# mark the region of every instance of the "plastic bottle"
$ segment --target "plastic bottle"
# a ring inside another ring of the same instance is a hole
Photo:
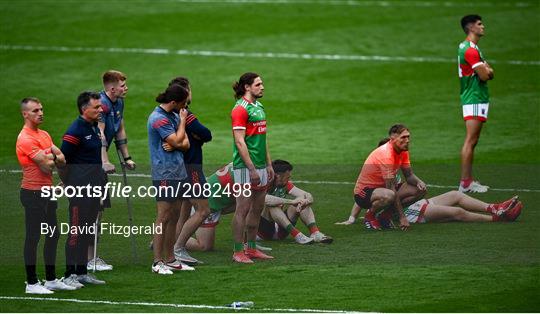
[[[243,308],[250,308],[254,306],[254,302],[250,301],[236,301],[232,303],[227,306],[234,308],[232,309]]]

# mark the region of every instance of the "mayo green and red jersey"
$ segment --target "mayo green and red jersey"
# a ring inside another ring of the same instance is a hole
[[[489,99],[487,83],[481,80],[475,72],[474,69],[478,66],[484,64],[484,58],[478,46],[473,42],[466,40],[459,45],[458,54],[458,68],[461,87],[460,95],[461,105],[474,104],[485,104],[489,103]]]
[[[267,194],[278,197],[282,198],[286,198],[286,197],[295,186],[294,185],[291,181],[287,181],[287,183],[283,186],[274,186],[269,189],[267,193]]]
[[[232,130],[245,130],[245,141],[251,160],[256,168],[261,169],[266,167],[266,117],[263,105],[259,102],[251,103],[243,97],[237,101],[231,113],[232,123]],[[246,168],[246,166],[240,155],[236,146],[233,141],[233,165],[234,169],[242,168]]]
[[[207,178],[207,182],[210,186],[211,195],[208,200],[211,212],[217,212],[222,210],[234,204],[235,204],[235,197],[230,193],[234,193],[233,186],[234,182],[233,178],[232,169],[232,163],[229,164],[221,168],[209,177]]]

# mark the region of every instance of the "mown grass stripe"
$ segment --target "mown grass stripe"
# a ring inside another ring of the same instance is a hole
[[[247,58],[291,59],[310,60],[345,61],[374,62],[437,63],[454,63],[455,59],[438,57],[396,56],[366,55],[319,54],[305,53],[273,52],[245,52],[223,51],[201,50],[179,50],[160,48],[140,48],[100,47],[79,47],[57,46],[10,45],[0,45],[0,50],[33,51],[56,52],[113,53],[126,53],[143,54],[166,55],[182,55],[206,57]],[[502,61],[490,60],[490,63],[496,64],[529,65],[537,66],[540,65],[540,61],[536,60],[508,60]]]

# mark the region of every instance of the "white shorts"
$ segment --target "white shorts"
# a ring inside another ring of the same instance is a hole
[[[234,182],[242,185],[247,183],[248,184],[252,183],[250,181],[249,170],[246,168],[241,168],[237,169],[233,169]],[[256,169],[256,170],[259,175],[260,179],[260,184],[255,187],[251,187],[255,190],[265,190],[268,183],[268,174],[266,168],[261,168],[263,169]]]
[[[488,116],[489,104],[490,103],[484,103],[482,104],[470,104],[462,105],[463,109],[463,118],[465,121],[468,120],[475,119],[483,122],[487,121]]]
[[[200,227],[203,228],[215,228],[219,223],[220,218],[221,214],[221,211],[217,211],[219,212],[212,212],[203,222]]]
[[[200,226],[202,228],[215,228],[219,223],[220,218],[221,214],[221,210],[216,212],[211,212],[208,217],[204,220]],[[192,205],[190,216],[194,215],[195,211],[195,209]]]
[[[409,223],[413,224],[414,223],[425,223],[426,221],[424,215],[426,209],[429,202],[427,199],[422,199],[403,209],[405,215]]]

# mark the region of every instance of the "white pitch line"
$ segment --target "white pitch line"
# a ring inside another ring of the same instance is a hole
[[[31,297],[0,296],[0,299],[9,300],[17,300],[40,301],[62,302],[81,303],[117,305],[145,306],[156,307],[192,308],[203,309],[223,309],[232,311],[233,307],[223,306],[201,305],[165,303],[145,302],[116,301],[100,300],[92,300],[76,299],[72,298],[68,299],[59,298]],[[308,309],[282,309],[262,308],[255,310],[278,312],[302,312],[325,313],[375,313],[373,312],[358,312],[339,310],[330,310]],[[235,310],[250,310],[250,308],[236,308]]]
[[[340,185],[353,185],[356,183],[354,182],[332,181],[314,181],[298,180],[294,180],[294,183],[317,184]],[[491,188],[490,186],[489,190],[492,191],[515,192],[526,192],[539,193],[540,190],[534,189],[527,189],[519,188],[515,189],[509,188]],[[426,184],[427,186],[433,188],[452,189],[456,189],[458,185],[452,186],[439,185],[431,184]]]
[[[321,181],[299,180],[293,180],[294,183],[316,184],[335,185],[354,185],[356,182],[338,181]],[[512,188],[491,188],[490,186],[489,190],[493,191],[510,192],[523,192],[540,193],[539,189]],[[431,184],[427,184],[427,186],[432,188],[451,189],[456,189],[458,186],[450,186]],[[151,178],[151,175],[138,173],[128,173],[127,175],[128,177]],[[0,173],[22,173],[22,170],[12,170],[0,169]],[[122,174],[115,173],[107,175],[117,177],[122,177]]]
[[[383,7],[465,7],[494,7],[498,6],[505,7],[528,7],[532,4],[525,2],[506,3],[481,2],[467,3],[444,1],[359,1],[347,0],[343,1],[335,0],[320,1],[312,0],[175,0],[173,1],[184,3],[197,3],[228,4],[274,4],[278,5],[283,4],[299,4],[322,5],[340,6]]]
[[[202,50],[178,50],[162,48],[145,48],[95,47],[78,47],[56,46],[12,45],[0,45],[0,50],[31,51],[60,52],[121,53],[148,54],[153,55],[179,55],[209,57],[244,58],[296,59],[305,60],[349,61],[386,62],[438,63],[455,63],[456,59],[436,57],[415,57],[368,55],[317,54],[303,53],[271,52],[244,52],[224,51]],[[502,61],[490,60],[490,63],[497,64],[528,65],[540,65],[540,61],[508,60]]]

